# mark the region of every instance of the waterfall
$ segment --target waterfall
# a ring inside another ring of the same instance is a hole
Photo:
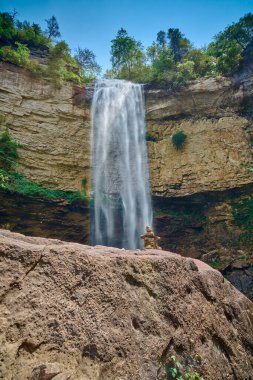
[[[141,248],[140,235],[144,233],[146,225],[152,225],[152,213],[147,156],[144,102],[143,93],[141,85],[121,80],[101,80],[96,83],[92,103],[92,170],[93,202],[91,227],[92,243],[129,249]]]

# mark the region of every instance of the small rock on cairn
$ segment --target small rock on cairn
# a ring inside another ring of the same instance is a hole
[[[159,246],[157,242],[160,238],[161,237],[156,236],[152,230],[150,226],[147,226],[146,228],[146,232],[145,234],[140,236],[140,238],[144,240],[144,249],[158,249],[160,250],[163,249]]]

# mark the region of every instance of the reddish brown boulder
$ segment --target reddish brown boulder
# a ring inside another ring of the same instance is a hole
[[[163,251],[127,251],[105,247],[93,247],[47,239],[27,237],[0,229],[0,378],[6,380],[24,380],[41,374],[51,373],[53,379],[88,380],[143,380],[164,379],[164,366],[173,353],[182,361],[199,353],[202,357],[201,369],[206,379],[252,380],[253,368],[253,304],[218,273],[202,262]]]

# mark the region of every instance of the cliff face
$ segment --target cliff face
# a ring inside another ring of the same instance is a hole
[[[64,200],[52,200],[12,193],[4,191],[0,191],[0,228],[8,229],[12,231],[34,236],[40,236],[87,244],[89,243],[90,237],[90,227],[89,208],[80,201],[70,204]]]
[[[149,152],[152,189],[154,195],[167,197],[176,196],[183,196],[201,192],[225,190],[253,183],[253,174],[250,170],[252,159],[253,125],[249,119],[239,114],[242,104],[245,98],[242,84],[235,85],[229,79],[221,78],[212,78],[195,81],[176,94],[169,94],[164,90],[147,90],[147,116],[149,133],[156,141],[149,142]],[[187,136],[183,149],[176,149],[171,142],[171,138],[177,131],[183,131]]]
[[[29,179],[50,188],[69,190],[80,190],[82,178],[89,179],[90,171],[90,155],[89,151],[90,131],[90,122],[89,107],[79,99],[81,89],[70,84],[66,84],[60,89],[56,89],[54,85],[13,65],[0,63],[0,114],[9,128],[11,134],[22,146],[20,150],[21,158],[18,169]]]
[[[111,380],[115,379],[156,380],[165,380],[165,365],[170,366],[170,357],[174,354],[184,364],[195,363],[198,372],[206,378],[218,380],[250,380],[253,369],[252,353],[253,345],[253,305],[215,270],[197,260],[187,259],[172,253],[152,250],[146,251],[126,251],[105,247],[92,247],[46,239],[29,237],[0,230],[0,299],[1,315],[0,338],[0,378],[7,380],[43,380],[47,379],[72,380]],[[196,355],[200,355],[202,359],[195,362]]]
[[[156,142],[149,142],[149,160],[153,195],[166,197],[187,195],[207,191],[228,189],[252,183],[253,175],[250,169],[252,158],[253,127],[249,118],[240,115],[244,102],[253,95],[249,89],[251,81],[250,76],[237,79],[236,83],[226,78],[210,78],[194,81],[177,93],[172,94],[165,90],[150,89],[146,90],[146,100],[148,132],[155,138]],[[15,66],[0,63],[0,114],[5,117],[11,133],[16,140],[23,145],[20,149],[21,157],[19,169],[26,177],[48,187],[66,190],[80,190],[82,178],[90,179],[90,106],[84,101],[85,95],[82,90],[68,83],[59,90],[47,81],[38,78]],[[186,143],[182,150],[178,150],[171,144],[171,135],[182,129],[187,135]]]
[[[244,103],[251,95],[250,87],[251,79],[245,76],[238,78],[236,83],[226,78],[208,78],[195,81],[177,93],[172,94],[165,90],[150,89],[146,90],[146,100],[148,131],[157,140],[149,143],[150,170],[153,194],[164,197],[181,196],[207,191],[229,189],[253,182],[253,174],[249,169],[252,159],[253,128],[249,118],[239,115]],[[40,79],[17,67],[0,63],[0,112],[15,139],[22,144],[19,170],[28,178],[48,187],[69,190],[80,190],[83,177],[90,179],[90,107],[84,100],[85,94],[75,86],[67,83],[59,90],[47,81]],[[178,150],[171,144],[171,135],[182,129],[188,136],[183,150]]]
[[[205,78],[193,81],[176,93],[172,93],[165,89],[145,88],[146,112],[148,133],[152,141],[148,141],[150,171],[154,208],[156,232],[162,237],[161,244],[163,248],[206,260],[220,269],[227,271],[231,269],[230,265],[242,265],[246,280],[238,287],[252,297],[253,275],[253,244],[252,233],[234,221],[235,210],[240,203],[253,196],[253,166],[252,162],[253,128],[252,120],[253,92],[252,63],[246,59],[240,70],[234,78]],[[38,78],[15,66],[0,63],[0,114],[5,117],[11,133],[22,145],[20,149],[21,157],[18,169],[29,179],[50,188],[56,188],[66,190],[80,190],[82,178],[90,180],[90,92],[69,83],[58,89],[48,82]],[[19,198],[11,194],[9,201],[4,194],[2,197],[0,227],[8,227],[15,231],[48,237],[59,237],[80,242],[88,242],[88,218],[85,211],[76,209],[74,217],[68,208],[63,212],[63,205],[53,216],[51,206],[45,202],[44,212],[41,200],[31,199],[26,202],[29,212],[20,214],[14,211],[20,207]],[[182,149],[176,149],[171,142],[171,136],[178,131],[183,131],[187,137]],[[56,235],[51,226],[61,219],[63,228],[59,228]],[[85,224],[85,241],[78,236],[78,231],[82,231]],[[11,223],[10,208],[10,201],[14,215]],[[79,219],[81,226],[79,230],[76,223]],[[36,205],[32,211],[31,205]],[[16,222],[22,218],[22,223]]]

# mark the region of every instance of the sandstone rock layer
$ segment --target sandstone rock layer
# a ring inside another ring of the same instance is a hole
[[[90,155],[89,147],[90,135],[90,122],[89,107],[85,104],[79,104],[77,100],[78,94],[78,88],[70,83],[65,84],[61,89],[57,89],[51,82],[45,80],[11,64],[0,63],[0,106],[1,124],[2,130],[6,124],[11,134],[21,145],[20,152],[21,158],[18,169],[29,179],[50,188],[69,190],[80,190],[82,178],[89,179]]]
[[[0,353],[0,378],[7,380],[41,379],[40,375],[51,373],[51,379],[90,380],[140,380],[163,379],[163,367],[174,352],[180,360],[198,353],[202,356],[202,369],[207,379],[251,380],[253,372],[253,305],[217,272],[202,262],[163,251],[127,251],[106,247],[93,247],[40,238],[33,238],[1,230],[0,235],[0,308]]]

